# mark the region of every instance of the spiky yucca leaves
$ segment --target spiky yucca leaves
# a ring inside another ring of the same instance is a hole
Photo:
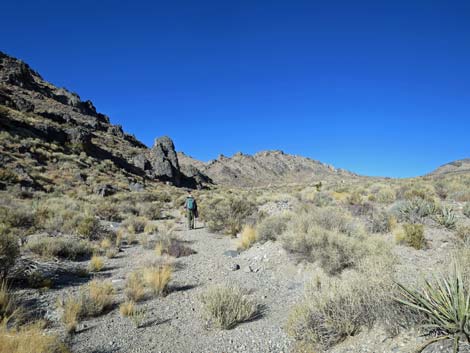
[[[462,276],[462,272],[459,265],[455,264],[453,270],[448,276],[435,279],[434,281],[425,281],[424,287],[420,290],[411,289],[399,284],[401,291],[401,298],[397,298],[398,302],[411,308],[424,317],[424,328],[430,333],[438,333],[437,337],[430,340],[416,351],[421,352],[430,344],[440,340],[450,339],[454,339],[454,353],[458,352],[460,338],[465,338],[470,344],[470,290],[466,287]]]
[[[455,211],[450,207],[443,206],[436,214],[434,218],[436,222],[448,229],[454,229],[457,221]]]

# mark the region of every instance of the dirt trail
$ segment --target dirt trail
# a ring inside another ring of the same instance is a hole
[[[152,298],[138,305],[146,311],[143,325],[138,329],[130,319],[120,317],[118,308],[109,313],[86,322],[79,332],[72,339],[73,352],[82,353],[104,353],[111,352],[134,353],[158,352],[167,353],[193,353],[270,352],[289,352],[291,344],[283,328],[290,309],[302,293],[304,284],[310,278],[307,272],[300,270],[290,262],[279,244],[268,243],[256,246],[238,255],[227,250],[236,250],[236,241],[225,236],[210,233],[198,222],[199,229],[190,231],[184,230],[184,224],[180,220],[176,234],[198,253],[176,260],[170,293],[164,298]],[[235,283],[249,290],[251,297],[266,308],[264,316],[256,321],[244,323],[229,331],[220,331],[207,325],[199,299],[200,294],[212,284]],[[123,302],[123,291],[126,275],[156,257],[153,252],[138,245],[125,248],[118,258],[107,261],[110,269],[102,275],[110,278],[118,292],[118,300]],[[241,268],[235,271],[231,270],[233,264],[238,264]]]

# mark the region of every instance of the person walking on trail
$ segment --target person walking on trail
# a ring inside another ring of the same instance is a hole
[[[191,191],[188,191],[188,195],[185,202],[185,207],[187,214],[188,226],[189,230],[194,229],[195,222],[195,218],[199,217],[198,216],[197,204],[195,198],[192,196]]]

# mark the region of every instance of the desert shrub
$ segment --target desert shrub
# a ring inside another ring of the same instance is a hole
[[[68,353],[70,352],[66,345],[59,340],[57,336],[45,334],[44,331],[45,324],[43,322],[39,322],[19,327],[20,328],[9,328],[5,322],[0,324],[0,353]]]
[[[355,205],[350,205],[348,209],[349,209],[354,216],[369,216],[373,215],[376,211],[375,207],[372,203],[368,202],[363,202],[363,203]]]
[[[470,202],[467,202],[463,207],[463,213],[466,217],[470,218]]]
[[[392,229],[393,219],[388,213],[383,211],[378,211],[380,212],[374,212],[371,216],[368,226],[369,231],[373,233],[387,233],[391,231]]]
[[[132,234],[138,234],[144,232],[146,226],[148,221],[146,218],[142,217],[130,217],[124,221],[123,226],[126,227],[127,231]]]
[[[15,204],[8,206],[0,206],[0,224],[4,224],[8,228],[21,228],[26,229],[34,227],[34,215],[30,210],[25,207]]]
[[[407,245],[419,250],[425,248],[426,242],[424,235],[424,226],[421,224],[403,224],[402,229],[404,233],[400,234],[397,240],[399,242]]]
[[[118,222],[122,221],[122,216],[121,216],[119,207],[114,203],[110,202],[99,202],[95,209],[95,213],[99,218],[107,221]]]
[[[145,294],[145,288],[143,279],[142,275],[138,272],[132,272],[129,276],[126,282],[125,289],[125,295],[128,300],[134,302],[138,302],[144,298]]]
[[[301,259],[312,262],[318,261],[321,267],[331,274],[338,274],[343,270],[350,267],[354,267],[361,258],[368,255],[382,252],[387,250],[387,246],[380,239],[367,236],[351,223],[350,219],[341,213],[335,213],[334,210],[320,209],[318,210],[309,210],[297,213],[292,219],[288,226],[286,231],[281,237],[282,244],[286,250],[297,255]]]
[[[389,204],[395,201],[396,197],[396,195],[394,191],[389,187],[384,187],[379,189],[377,193],[375,194],[376,200],[377,202],[385,204]]]
[[[148,222],[145,227],[144,229],[144,233],[147,234],[152,234],[158,232],[158,228],[157,224],[152,223]]]
[[[362,203],[363,199],[361,193],[357,191],[353,191],[352,193],[347,196],[346,200],[349,205],[356,205]]]
[[[89,242],[83,240],[79,240],[67,238],[51,237],[44,237],[32,241],[27,244],[26,248],[32,252],[42,257],[49,258],[55,257],[72,260],[79,260],[90,257],[92,253],[92,248]]]
[[[379,322],[390,332],[395,334],[402,327],[411,326],[416,320],[415,316],[409,314],[409,310],[401,307],[393,299],[393,295],[396,291],[396,287],[393,277],[393,264],[390,257],[381,258],[375,257],[362,262],[356,271],[348,272],[344,277],[330,277],[320,274],[306,288],[305,299],[293,308],[289,316],[287,327],[287,332],[303,347],[308,351],[327,350],[347,337],[355,335]]]
[[[150,220],[157,220],[161,218],[162,214],[162,205],[159,203],[147,203],[142,205],[141,205],[139,209],[139,215],[144,217]]]
[[[455,229],[455,226],[457,221],[455,211],[450,207],[442,206],[442,207],[438,209],[434,216],[434,220],[439,224],[443,226],[448,229]]]
[[[401,222],[416,223],[420,223],[427,217],[434,215],[438,210],[438,206],[434,202],[418,198],[413,198],[415,199],[400,202],[396,204],[392,208],[392,212]]]
[[[245,250],[249,248],[255,243],[257,239],[257,235],[256,230],[254,227],[248,225],[243,228],[243,229],[240,235],[239,244],[239,248]]]
[[[334,201],[333,197],[331,196],[329,192],[320,191],[315,193],[312,201],[315,206],[319,207],[323,207],[331,205]]]
[[[417,290],[399,284],[401,291],[401,295],[398,299],[399,302],[419,315],[423,316],[423,327],[429,335],[439,335],[430,340],[423,346],[421,350],[425,350],[426,346],[439,340],[454,339],[454,353],[458,352],[459,343],[460,339],[468,338],[470,334],[470,289],[465,283],[460,266],[456,264],[452,272],[447,275],[441,276],[431,281],[425,281],[424,287]]]
[[[78,235],[89,240],[91,240],[97,237],[99,233],[100,229],[100,223],[98,219],[92,216],[87,215],[79,220],[78,219],[77,227],[77,231]]]
[[[145,283],[149,286],[152,291],[154,295],[161,295],[165,294],[169,283],[171,279],[172,272],[172,268],[167,265],[162,266],[155,266],[147,267],[143,269],[143,278]]]
[[[8,229],[4,225],[0,224],[0,281],[7,276],[9,270],[12,268],[20,254],[20,250],[18,241],[17,237],[9,233]]]
[[[290,218],[291,217],[285,214],[283,215],[275,215],[262,219],[258,224],[256,228],[258,237],[258,240],[262,242],[270,240],[276,240],[287,228],[287,224]]]
[[[226,286],[219,285],[207,289],[200,297],[206,313],[215,326],[222,329],[232,329],[240,323],[256,319],[262,315],[262,308],[257,304],[248,298],[246,292],[240,288],[232,285]]]
[[[103,258],[95,255],[91,258],[89,265],[89,271],[92,272],[100,272],[104,267],[104,262]]]
[[[449,199],[461,202],[466,202],[470,201],[470,192],[467,186],[467,189],[456,191],[448,195],[448,199]]]
[[[237,234],[250,216],[255,212],[256,208],[253,203],[240,197],[231,197],[224,199],[219,198],[202,205],[201,216],[206,223],[210,231],[224,231],[233,236]]]
[[[469,247],[470,249],[470,225],[463,224],[459,224],[456,229],[456,233],[459,241],[466,247]]]
[[[401,186],[398,191],[397,195],[399,199],[412,200],[416,199],[416,198],[424,200],[431,201],[438,196],[435,190],[433,185],[427,184],[421,184],[416,182],[410,184]]]

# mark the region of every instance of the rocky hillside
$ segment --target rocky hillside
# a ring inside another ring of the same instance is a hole
[[[156,140],[154,146],[150,149],[131,135],[124,132],[121,126],[111,124],[109,117],[98,112],[91,101],[82,101],[78,95],[63,88],[58,88],[45,80],[25,63],[0,52],[0,188],[4,189],[10,186],[19,187],[23,190],[41,190],[50,192],[80,185],[98,189],[99,192],[108,193],[115,189],[143,188],[146,183],[159,182],[168,182],[177,186],[196,187],[209,180],[193,168],[185,168],[191,175],[185,175],[180,169],[173,142],[167,136]]]
[[[466,158],[468,159],[463,159],[454,161],[443,165],[438,168],[431,173],[430,175],[441,175],[459,173],[470,173],[470,158]]]
[[[236,186],[261,186],[290,183],[307,183],[318,182],[330,178],[341,178],[354,176],[355,174],[305,157],[287,154],[281,151],[263,151],[250,156],[242,153],[238,153],[229,158],[221,155],[216,159],[206,163],[194,159],[182,153],[178,153],[178,158],[183,168],[190,166],[195,166],[217,184]]]

